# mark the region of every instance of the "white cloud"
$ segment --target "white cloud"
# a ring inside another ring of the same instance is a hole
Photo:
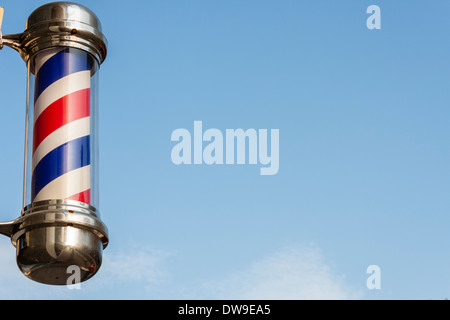
[[[290,300],[313,299],[361,299],[361,294],[344,283],[345,277],[334,272],[326,263],[319,249],[313,245],[307,247],[294,247],[286,248],[255,262],[245,270],[236,273],[222,280],[216,281],[209,281],[204,287],[218,299],[286,299]]]
[[[162,266],[170,255],[165,252],[153,249],[140,247],[142,248],[131,248],[131,250],[126,252],[120,252],[109,254],[105,254],[103,263],[102,270],[104,280],[118,282],[122,281],[131,282],[141,282],[145,284],[156,283],[162,281],[166,274]]]

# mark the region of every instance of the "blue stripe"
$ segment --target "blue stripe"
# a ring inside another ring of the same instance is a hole
[[[36,76],[35,85],[35,101],[46,88],[56,81],[70,74],[91,69],[91,60],[86,52],[74,50],[70,48],[66,48],[53,56],[44,63],[39,70]]]
[[[90,136],[85,136],[80,138],[70,141],[56,148],[46,155],[36,166],[32,178],[32,198],[33,200],[40,191],[49,183],[55,179],[71,171],[85,166],[90,165]]]

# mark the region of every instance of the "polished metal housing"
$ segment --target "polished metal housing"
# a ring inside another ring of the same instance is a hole
[[[80,282],[91,278],[100,268],[102,261],[102,251],[109,243],[107,226],[99,218],[95,208],[82,202],[67,200],[49,200],[34,203],[24,208],[21,216],[13,221],[0,224],[0,233],[11,238],[11,242],[16,248],[18,265],[22,272],[29,278],[42,283],[57,285],[65,285],[69,276],[68,266],[77,266],[80,271]]]
[[[42,6],[38,8],[29,16],[23,33],[8,35],[3,35],[0,44],[8,46],[18,51],[26,63],[36,52],[47,48],[61,46],[78,48],[88,52],[94,56],[98,61],[99,65],[105,60],[107,52],[107,41],[102,32],[102,26],[97,16],[89,9],[81,5],[69,2],[54,2]]]
[[[102,254],[109,241],[107,227],[100,219],[96,208],[81,202],[69,200],[56,199],[32,203],[22,210],[20,217],[10,222],[0,223],[0,233],[11,238],[11,242],[16,248],[16,258],[19,268],[27,277],[38,282],[55,285],[65,285],[70,275],[68,268],[72,266],[78,267],[80,271],[80,282],[89,279],[98,271],[102,262]],[[107,41],[102,32],[100,21],[94,13],[84,6],[69,2],[54,2],[42,6],[32,12],[28,19],[23,33],[3,36],[0,29],[0,49],[5,45],[17,50],[26,63],[33,61],[32,57],[41,50],[54,47],[69,47],[81,49],[89,53],[97,60],[99,65],[104,61],[107,53]]]

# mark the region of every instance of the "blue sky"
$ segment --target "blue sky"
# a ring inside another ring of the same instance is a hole
[[[275,1],[196,1],[79,1],[98,15],[109,43],[107,58],[100,70],[100,212],[109,229],[111,241],[104,253],[104,263],[98,274],[76,290],[33,283],[21,274],[15,264],[15,251],[6,237],[0,241],[0,298],[60,299],[205,299],[238,298],[439,299],[450,298],[449,193],[450,46],[448,41],[450,5],[448,1],[365,0]],[[192,131],[195,120],[201,120],[205,129],[280,129],[280,167],[277,175],[260,176],[259,165],[173,165],[171,133],[179,127]],[[8,47],[0,51],[0,144],[0,192],[3,198],[0,220],[7,221],[17,217],[21,211],[26,80],[26,67],[19,55]],[[3,34],[22,32],[29,13],[47,1],[4,0]],[[368,30],[366,8],[374,3],[381,8],[381,30]],[[378,265],[381,269],[381,290],[367,290],[367,266]]]

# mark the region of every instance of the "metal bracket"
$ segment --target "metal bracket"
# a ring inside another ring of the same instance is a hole
[[[20,217],[12,221],[6,222],[0,222],[0,234],[6,236],[10,238],[12,238],[13,235],[17,227],[21,222],[22,221],[22,217]]]
[[[0,7],[0,50],[2,49],[4,45],[8,46],[19,52],[19,54],[23,57],[24,57],[26,53],[24,49],[22,41],[23,33],[8,35],[3,35],[2,30],[2,23],[3,19],[4,9],[3,7]]]
[[[25,54],[22,43],[21,39],[23,35],[23,33],[18,34],[6,35],[2,35],[1,29],[0,31],[0,50],[5,45],[10,47],[19,52],[22,56]]]
[[[4,9],[3,7],[0,7],[0,49],[2,49],[4,45],[6,45],[14,49],[20,53],[22,56],[23,52],[23,47],[21,39],[23,34],[24,33],[9,35],[3,35],[2,30],[2,23],[3,19]]]

